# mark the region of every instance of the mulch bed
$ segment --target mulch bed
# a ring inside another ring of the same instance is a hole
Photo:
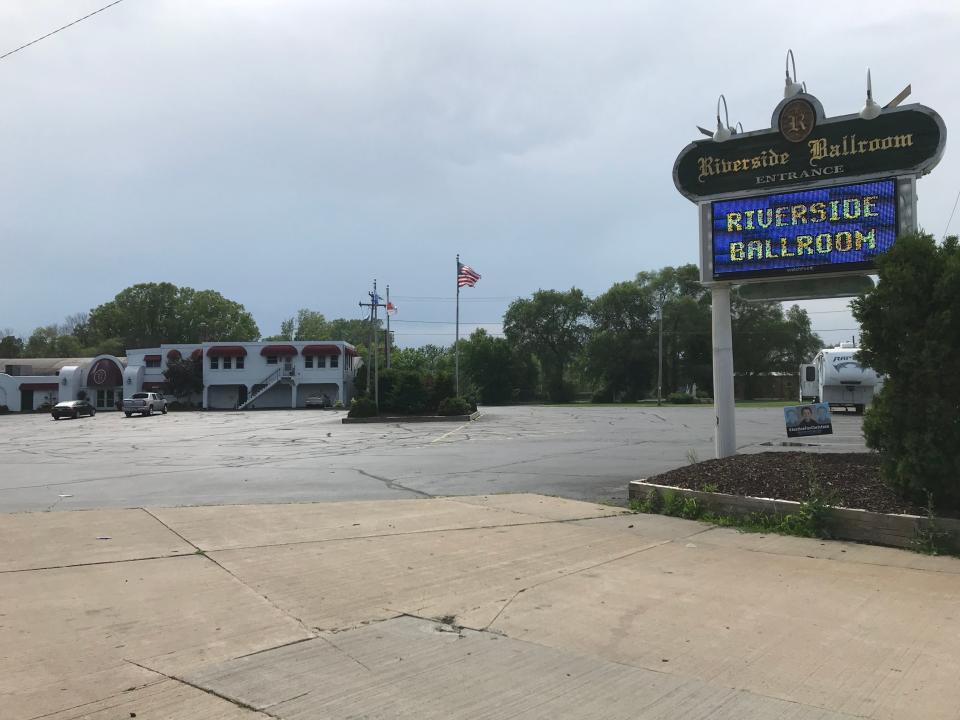
[[[710,484],[715,485],[718,492],[735,495],[798,501],[807,500],[812,476],[832,505],[884,513],[924,514],[923,510],[900,498],[882,483],[879,476],[879,456],[872,453],[830,453],[766,452],[757,454],[742,454],[720,459],[710,460],[679,468],[647,479],[650,483],[699,490]]]

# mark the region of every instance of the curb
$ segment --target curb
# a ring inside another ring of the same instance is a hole
[[[341,420],[342,424],[349,424],[418,423],[447,422],[456,422],[463,423],[477,420],[481,414],[478,410],[468,415],[438,416],[382,416],[366,418],[344,418]]]
[[[886,514],[851,508],[831,507],[828,511],[826,528],[832,539],[849,540],[900,548],[916,549],[917,531],[930,521],[922,516],[899,514]],[[649,483],[643,480],[633,480],[628,485],[628,499],[643,499],[655,489],[662,495],[666,491],[697,500],[714,512],[740,517],[756,513],[787,515],[798,511],[801,502],[706,492]],[[960,542],[960,520],[949,518],[936,518],[934,522],[939,529],[949,533],[951,544],[956,548]]]

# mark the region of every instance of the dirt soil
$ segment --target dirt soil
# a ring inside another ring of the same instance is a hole
[[[903,500],[881,482],[879,475],[879,456],[872,453],[830,453],[768,452],[756,454],[742,454],[720,459],[710,460],[675,469],[647,479],[652,483],[702,491],[706,485],[714,484],[719,493],[798,501],[808,498],[812,478],[820,486],[829,503],[836,506],[886,513],[924,514],[922,510]]]

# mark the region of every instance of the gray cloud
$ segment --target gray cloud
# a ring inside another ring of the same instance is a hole
[[[458,251],[485,276],[462,308],[465,322],[498,321],[507,300],[540,288],[580,286],[593,295],[643,269],[697,260],[695,210],[672,187],[670,172],[676,154],[712,116],[717,94],[726,93],[733,118],[750,129],[765,126],[781,95],[783,55],[793,46],[800,75],[832,115],[859,109],[868,63],[881,101],[912,81],[915,100],[936,107],[950,125],[959,104],[944,59],[958,32],[958,11],[949,3],[810,3],[802,9],[759,2],[731,4],[607,2],[328,2],[249,0],[131,0],[0,63],[0,240],[6,259],[0,302],[0,324],[23,332],[104,301],[132,282],[159,280],[216,289],[248,306],[267,334],[298,307],[312,307],[332,316],[353,316],[373,276],[402,297],[453,296],[453,257]],[[100,5],[96,0],[9,0],[0,7],[0,49],[13,47]],[[939,169],[920,184],[922,224],[940,234],[960,183],[960,174],[949,152]],[[398,320],[451,320],[451,303],[406,301]],[[399,325],[403,344],[446,340],[421,324]],[[817,329],[853,327],[849,315],[815,314]]]

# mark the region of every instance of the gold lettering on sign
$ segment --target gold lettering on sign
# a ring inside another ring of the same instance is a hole
[[[858,141],[855,134],[843,136],[838,144],[829,144],[826,138],[818,138],[808,141],[810,156],[809,162],[812,167],[823,160],[875,152],[882,152],[890,150],[911,147],[913,143],[913,133],[897,135]]]

